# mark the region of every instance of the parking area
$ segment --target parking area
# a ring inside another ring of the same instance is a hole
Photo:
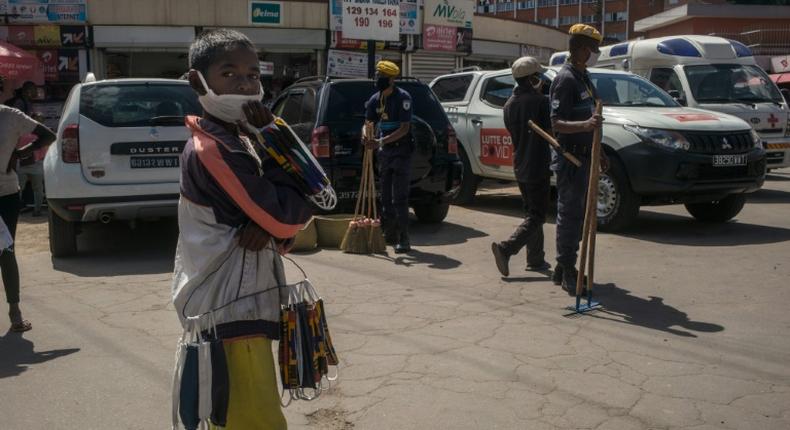
[[[595,290],[605,309],[585,316],[569,316],[563,308],[573,300],[543,275],[523,271],[524,253],[511,259],[511,278],[501,279],[490,254],[490,242],[506,238],[521,219],[521,203],[516,188],[495,184],[484,188],[474,206],[454,207],[443,225],[414,225],[411,253],[405,256],[359,256],[328,249],[294,256],[327,301],[329,323],[341,361],[339,382],[315,402],[294,402],[285,410],[291,429],[514,429],[589,428],[612,429],[790,429],[790,314],[787,309],[790,268],[790,169],[770,173],[763,189],[752,195],[735,222],[707,225],[693,220],[681,206],[644,207],[634,227],[619,235],[603,234],[598,237]],[[177,226],[173,220],[153,224],[93,226],[81,238],[81,256],[53,261],[48,251],[46,222],[22,216],[17,244],[22,281],[22,306],[35,328],[23,336],[7,333],[8,321],[0,318],[0,414],[3,428],[155,429],[169,427],[173,359],[180,328],[169,300]],[[545,226],[547,258],[554,258],[554,217]]]

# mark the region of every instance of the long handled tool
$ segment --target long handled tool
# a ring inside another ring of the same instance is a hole
[[[575,306],[569,306],[568,309],[573,310],[577,313],[584,313],[600,307],[600,302],[594,301],[592,297],[592,292],[594,281],[595,248],[597,227],[597,207],[600,170],[601,126],[594,129],[588,188],[586,199],[586,210],[583,228],[582,245],[579,270],[577,278]],[[587,278],[587,299],[586,304],[582,303],[582,295],[584,284],[585,270],[589,270]],[[602,106],[600,101],[596,101],[595,115],[601,115]]]
[[[533,130],[550,144],[559,154],[563,156],[576,166],[581,168],[581,162],[574,156],[570,153],[564,150],[559,144],[553,136],[544,130],[539,126],[531,120],[529,120],[528,124]]]

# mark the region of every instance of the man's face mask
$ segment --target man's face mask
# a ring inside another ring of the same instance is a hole
[[[217,95],[208,85],[201,72],[197,71],[197,74],[207,94],[198,96],[200,104],[207,113],[222,121],[234,124],[239,121],[246,120],[242,107],[252,101],[261,101],[263,94],[263,88],[259,87],[258,93],[254,95],[229,94]]]
[[[587,67],[594,67],[597,63],[600,53],[596,53],[591,50],[590,51],[590,55],[586,63]]]
[[[376,81],[376,87],[379,91],[383,91],[390,87],[390,78],[385,76],[379,76]]]

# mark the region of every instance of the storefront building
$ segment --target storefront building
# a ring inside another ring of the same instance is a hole
[[[89,33],[86,25],[87,17],[85,0],[52,1],[44,0],[0,0],[0,14],[4,19],[0,25],[0,40],[25,50],[37,56],[44,75],[44,82],[36,82],[38,90],[37,95],[31,104],[31,114],[39,116],[44,123],[51,127],[56,127],[62,107],[72,86],[83,78],[90,67],[87,49],[89,45]],[[0,103],[12,98],[14,89],[21,87],[25,82],[9,80],[4,85],[4,92],[0,96]]]

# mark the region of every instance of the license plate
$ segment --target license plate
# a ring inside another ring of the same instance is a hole
[[[157,156],[150,156],[148,157],[130,157],[130,167],[133,169],[156,168],[174,168],[179,167],[179,157]]]
[[[747,163],[748,154],[735,154],[731,155],[714,155],[712,164],[714,167],[737,166],[745,166]]]

